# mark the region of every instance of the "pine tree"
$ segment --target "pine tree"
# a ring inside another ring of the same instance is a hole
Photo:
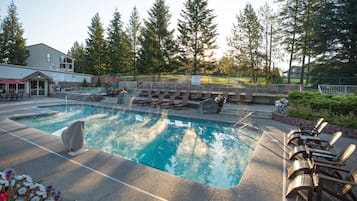
[[[229,75],[237,75],[238,69],[237,70],[237,65],[234,64],[234,59],[228,56],[222,56],[224,57],[220,58],[218,64],[222,70],[224,74]]]
[[[260,20],[262,25],[264,38],[264,55],[263,53],[264,59],[264,71],[267,77],[272,71],[272,55],[276,56],[276,52],[274,55],[272,51],[277,52],[276,48],[273,48],[276,46],[275,42],[276,38],[276,34],[275,27],[276,26],[275,21],[275,17],[272,9],[267,2],[259,9]]]
[[[135,5],[134,7],[131,14],[129,19],[128,30],[128,36],[129,38],[132,51],[132,58],[131,60],[133,64],[133,77],[135,81],[136,79],[136,75],[137,63],[139,44],[139,33],[141,25],[139,13]]]
[[[191,68],[191,73],[196,74],[202,70],[205,66],[212,58],[214,49],[217,49],[216,40],[218,34],[217,31],[217,25],[213,21],[216,16],[213,14],[213,10],[208,8],[208,0],[187,0],[184,4],[184,8],[181,12],[181,19],[178,20],[178,28],[179,34],[178,38],[180,51],[182,59],[186,66]]]
[[[280,28],[279,32],[281,32],[283,36],[283,40],[282,42],[285,46],[286,51],[290,53],[289,65],[288,72],[288,84],[290,84],[291,76],[290,78],[292,68],[292,64],[297,52],[296,48],[296,44],[297,38],[299,35],[299,28],[298,19],[300,16],[299,1],[301,0],[278,0],[283,3],[282,8],[282,9],[279,14],[279,20]]]
[[[142,30],[140,40],[141,48],[139,53],[140,57],[139,62],[141,72],[145,73],[152,73],[152,75],[158,74],[159,75],[164,72],[171,72],[175,57],[175,44],[173,38],[173,31],[168,30],[169,22],[171,15],[169,12],[169,7],[166,5],[164,0],[156,0],[152,8],[148,12],[149,16],[149,20],[144,20],[144,27]]]
[[[1,62],[18,65],[26,65],[26,60],[29,55],[28,51],[26,49],[26,41],[23,37],[24,30],[23,30],[22,26],[19,22],[17,15],[16,7],[13,1],[8,8],[8,15],[4,19],[2,25],[3,32],[0,40],[1,44],[1,54],[0,58],[2,59]]]
[[[88,27],[89,31],[89,33],[88,31],[89,37],[86,41],[86,52],[89,70],[86,70],[86,71],[96,75],[102,75],[106,72],[107,68],[107,49],[106,42],[104,36],[104,30],[103,25],[100,20],[99,14],[97,12],[93,18],[92,18],[91,22],[91,26]]]
[[[258,21],[258,19],[253,8],[250,4],[247,4],[243,11],[237,17],[237,25],[235,23],[232,31],[232,35],[228,39],[228,45],[233,49],[234,55],[239,63],[239,65],[243,66],[247,69],[249,69],[253,82],[257,82],[257,71],[261,61],[261,55],[260,50],[262,38],[262,27]]]
[[[131,48],[124,44],[125,43],[127,39],[127,35],[124,35],[123,28],[123,22],[121,21],[121,17],[120,13],[116,9],[113,16],[113,19],[110,24],[108,30],[108,39],[107,37],[108,45],[108,55],[109,59],[107,72],[116,73],[123,73],[128,71],[128,66],[129,64],[128,61],[130,58],[127,57],[130,55]]]
[[[70,55],[74,60],[74,71],[80,73],[93,73],[90,71],[88,71],[87,64],[86,50],[83,44],[80,44],[76,41],[73,45],[71,49],[68,51],[68,55]]]
[[[2,23],[0,23],[0,63],[4,62],[3,61],[3,59],[4,53],[3,55],[4,49],[3,51],[4,43],[4,39]]]
[[[313,49],[314,56],[316,57],[314,68],[311,73],[315,77],[312,79],[321,83],[342,84],[342,83],[349,84],[353,84],[357,83],[357,78],[353,79],[349,78],[352,76],[356,77],[357,71],[357,27],[357,0],[345,1],[335,1],[329,0],[327,1],[321,1],[317,2],[318,14],[314,15],[314,24],[313,28],[314,32],[313,37],[314,44]],[[336,79],[322,81],[321,79],[332,76]],[[350,77],[346,80],[337,79],[339,77]]]

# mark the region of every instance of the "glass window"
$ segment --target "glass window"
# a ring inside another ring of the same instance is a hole
[[[72,63],[72,59],[67,57],[66,59],[66,63]]]
[[[47,62],[51,62],[51,54],[49,53],[47,53]]]
[[[60,58],[60,63],[64,63],[65,61],[65,56],[61,55]]]

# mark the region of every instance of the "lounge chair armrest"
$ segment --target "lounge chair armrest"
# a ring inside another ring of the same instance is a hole
[[[318,137],[316,136],[304,135],[302,137],[301,135],[301,140],[310,140],[313,141],[311,140],[316,141],[323,141]]]
[[[332,164],[328,164],[319,162],[315,162],[313,163],[314,167],[317,166],[321,167],[328,168],[341,171],[346,172],[350,172],[350,170],[342,168]]]
[[[329,176],[322,174],[318,174],[318,177],[324,179],[340,183],[345,184],[357,185],[357,183],[352,181],[339,179],[334,177]]]
[[[310,156],[314,158],[315,157],[325,158],[330,159],[334,159],[335,157],[335,155],[320,153],[312,152]]]
[[[340,165],[345,165],[339,162],[332,161],[324,160],[313,159],[314,163],[320,163],[333,165],[337,166],[336,165],[342,166]]]
[[[327,155],[332,156],[336,156],[336,154],[331,152],[332,151],[318,149],[309,147],[306,143],[305,148],[305,149],[308,155],[311,155],[316,153],[317,154]]]
[[[311,131],[302,130],[300,131],[294,131],[294,134],[299,133],[297,134],[306,135],[310,135],[311,137],[312,133]]]

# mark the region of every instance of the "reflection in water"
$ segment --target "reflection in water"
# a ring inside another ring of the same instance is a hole
[[[238,184],[245,169],[249,162],[261,133],[245,128],[240,130],[230,125],[175,117],[168,118],[166,113],[159,115],[150,115],[143,113],[108,109],[99,107],[87,106],[69,105],[65,113],[65,107],[50,107],[51,110],[59,111],[59,113],[53,116],[42,116],[18,119],[19,122],[51,133],[56,130],[68,125],[75,120],[84,120],[86,132],[85,139],[85,146],[97,149],[129,159],[188,179],[219,188],[228,188]]]

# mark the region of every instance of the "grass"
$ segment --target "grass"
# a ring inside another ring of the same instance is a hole
[[[202,84],[231,84],[242,83],[254,86],[259,85],[265,85],[267,84],[265,78],[262,77],[258,78],[258,80],[256,84],[251,81],[251,77],[239,77],[217,76],[213,76],[201,75],[201,79],[200,80]],[[160,79],[159,80],[158,75],[153,76],[151,75],[137,75],[136,78],[138,81],[145,82],[152,82],[153,80],[156,82],[191,82],[191,75],[182,75],[170,74],[168,75],[160,75]],[[122,76],[121,75],[120,80],[125,81],[131,81],[133,80],[133,76]],[[300,80],[298,79],[291,79],[291,84],[299,84]],[[282,84],[287,84],[287,79],[284,79]]]

